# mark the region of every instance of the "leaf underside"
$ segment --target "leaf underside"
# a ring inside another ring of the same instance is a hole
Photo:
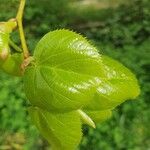
[[[25,71],[24,82],[24,86],[27,97],[33,106],[30,109],[32,119],[43,135],[54,147],[61,147],[57,150],[64,148],[67,150],[67,143],[63,142],[63,136],[59,135],[58,131],[62,130],[64,136],[69,132],[65,130],[65,126],[59,126],[52,118],[52,113],[57,118],[56,116],[63,115],[59,119],[64,118],[63,122],[71,133],[78,132],[77,139],[81,139],[81,133],[80,120],[78,120],[79,114],[74,113],[79,109],[85,112],[96,122],[104,121],[110,117],[112,109],[126,100],[135,98],[140,92],[136,78],[132,72],[128,69],[118,62],[104,55],[100,55],[95,47],[90,44],[85,38],[80,35],[68,30],[55,30],[57,31],[50,32],[43,37],[37,45],[34,54],[35,64],[28,66]],[[53,123],[58,125],[58,128],[54,129],[57,137],[55,142],[53,141],[54,135],[45,131],[53,129]],[[73,147],[69,147],[70,150],[74,149],[80,140],[76,142],[70,141],[70,143]],[[76,121],[71,120],[71,114],[70,117],[70,121],[66,116],[73,112],[72,116]],[[73,123],[78,124],[78,129],[72,129]],[[74,140],[76,135],[71,135]],[[48,127],[44,129],[44,124]],[[69,139],[67,135],[65,140]],[[59,143],[64,143],[63,146]]]

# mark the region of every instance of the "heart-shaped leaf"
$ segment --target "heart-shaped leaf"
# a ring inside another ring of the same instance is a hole
[[[112,109],[127,99],[136,97],[139,93],[139,87],[136,79],[134,75],[125,67],[119,63],[105,56],[99,55],[97,51],[93,46],[88,43],[86,39],[79,35],[73,32],[66,30],[56,30],[45,35],[38,44],[35,50],[34,56],[35,64],[28,67],[25,72],[25,78],[24,78],[26,94],[32,105],[40,107],[49,111],[69,111],[77,109],[85,108],[91,110],[99,110]]]
[[[84,38],[80,35],[67,30],[56,30],[45,35],[38,44],[35,50],[33,58],[35,61],[26,68],[24,78],[24,85],[26,94],[32,105],[37,107],[31,107],[30,112],[32,119],[40,131],[56,150],[66,149],[70,150],[74,149],[79,142],[81,137],[80,122],[85,123],[93,127],[95,127],[93,120],[96,122],[104,121],[110,117],[112,109],[126,100],[134,98],[140,93],[140,90],[136,78],[131,71],[118,62],[108,57],[99,54],[95,48]],[[65,135],[69,132],[69,136]],[[73,138],[69,139],[72,135]],[[80,117],[82,121],[79,120]]]
[[[99,55],[96,49],[88,43],[86,39],[79,35],[73,32],[66,30],[59,30],[48,33],[42,39],[38,44],[35,50],[34,57],[35,61],[35,65],[30,66],[26,68],[24,81],[26,94],[32,105],[40,107],[49,111],[68,111],[78,109],[85,105],[90,101],[91,101],[94,95],[93,94],[95,91],[95,85],[97,85],[99,81],[97,77],[86,74],[86,72],[97,70],[98,66],[96,60],[99,61]],[[99,74],[98,70],[96,74]]]

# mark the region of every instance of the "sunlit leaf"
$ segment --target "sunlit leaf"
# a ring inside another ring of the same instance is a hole
[[[101,65],[101,69],[105,75],[99,76],[101,83],[98,85],[96,93],[93,100],[91,102],[86,108],[88,110],[99,110],[112,109],[126,100],[131,99],[133,99],[139,95],[140,91],[138,83],[136,78],[134,74],[128,69],[120,63],[108,57],[103,55],[104,56],[101,56],[102,63],[99,65]]]
[[[94,95],[95,91],[95,85],[98,85],[99,79],[95,76],[91,76],[88,71],[96,71],[99,66],[96,61],[99,59],[99,55],[96,49],[88,43],[86,39],[79,35],[73,32],[66,30],[57,30],[46,34],[38,44],[35,50],[34,56],[35,60],[35,65],[30,66],[26,69],[24,81],[26,94],[32,105],[34,105],[50,111],[68,111],[78,109],[85,105],[91,101]],[[98,70],[96,74],[99,74]]]
[[[34,62],[26,68],[24,78],[24,87],[27,97],[34,107],[30,107],[30,113],[34,122],[40,131],[56,150],[62,149],[71,150],[79,143],[81,135],[81,128],[80,124],[87,124],[95,128],[95,123],[103,121],[111,117],[112,111],[114,108],[124,102],[125,100],[132,99],[138,96],[140,92],[139,86],[136,78],[132,72],[120,63],[106,56],[99,54],[95,47],[90,44],[87,40],[80,35],[68,30],[55,30],[57,31],[50,32],[43,37],[37,45],[33,56]],[[66,136],[67,132],[69,132],[69,136]],[[59,125],[60,121],[64,124]],[[70,140],[70,145],[67,144]],[[74,141],[75,137],[77,141]]]

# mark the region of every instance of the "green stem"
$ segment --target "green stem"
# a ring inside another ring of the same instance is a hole
[[[22,49],[15,44],[12,40],[9,40],[9,43],[12,48],[16,51],[18,52],[22,52]]]
[[[20,5],[18,10],[17,17],[16,17],[18,25],[20,36],[22,46],[23,50],[24,57],[25,59],[29,57],[29,53],[25,38],[23,27],[22,21],[24,9],[26,1],[27,0],[20,0]]]

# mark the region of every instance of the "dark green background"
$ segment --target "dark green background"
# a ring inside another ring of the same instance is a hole
[[[30,50],[33,51],[36,44],[41,37],[46,33],[52,30],[60,28],[67,28],[81,33],[89,38],[97,47],[101,53],[106,54],[118,60],[133,71],[137,75],[141,88],[141,95],[135,100],[126,102],[117,108],[113,113],[113,117],[109,120],[101,124],[98,124],[96,130],[86,127],[83,128],[84,136],[79,149],[82,150],[149,150],[150,148],[150,78],[150,0],[134,0],[130,1],[126,0],[122,0],[123,4],[120,3],[119,0],[99,0],[96,4],[84,5],[78,0],[79,4],[77,4],[77,0],[27,0],[27,5],[25,11],[24,23],[27,40]],[[0,150],[6,149],[11,150],[17,150],[21,149],[26,150],[44,150],[48,149],[48,145],[44,139],[39,134],[37,130],[32,124],[26,110],[28,103],[23,92],[22,81],[21,79],[9,76],[4,73],[0,72]],[[18,6],[18,0],[0,0],[0,21],[3,21],[15,16]],[[20,44],[19,38],[17,36],[17,31],[12,35],[17,43]]]

